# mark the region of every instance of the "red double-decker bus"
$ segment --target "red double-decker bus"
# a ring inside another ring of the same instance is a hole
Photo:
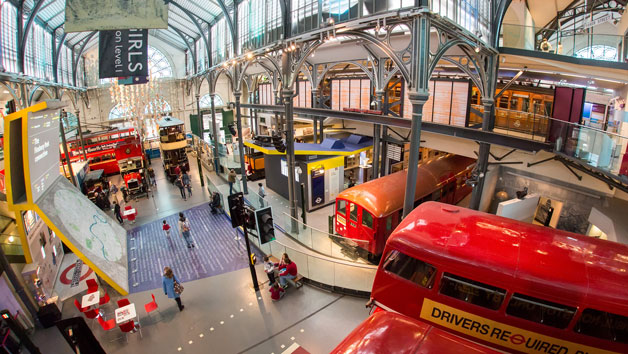
[[[442,203],[428,202],[419,206],[402,221],[389,238],[373,284],[372,302],[382,309],[400,313],[472,340],[511,352],[564,354],[579,353],[628,353],[628,246],[616,243],[531,224]]]
[[[91,170],[104,170],[105,175],[115,174],[120,172],[117,161],[115,151],[117,144],[123,142],[128,138],[136,135],[134,128],[127,128],[123,129],[115,129],[87,134],[83,137],[87,157],[89,164]],[[72,162],[83,159],[82,151],[79,139],[68,140],[68,151]]]
[[[501,353],[493,349],[465,339],[446,331],[437,328],[425,322],[416,320],[400,314],[386,311],[380,311],[373,314],[352,331],[330,354],[374,354],[385,353],[406,354],[427,353],[438,354],[446,353],[451,354],[496,354]]]

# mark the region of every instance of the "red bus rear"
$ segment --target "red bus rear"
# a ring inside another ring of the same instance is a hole
[[[443,353],[458,354],[500,353],[492,349],[467,340],[448,332],[434,327],[428,324],[397,313],[383,311],[374,313],[351,332],[331,353],[336,354],[363,353],[361,354],[388,353],[403,354],[430,353],[439,354]]]
[[[115,151],[117,144],[125,141],[125,139],[135,136],[135,128],[127,128],[125,129],[116,129],[92,133],[84,135],[84,146],[91,171],[99,170],[103,170],[106,175],[115,174],[120,172],[117,161]],[[82,151],[79,139],[68,140],[68,151],[72,162],[78,161],[83,159]]]
[[[373,285],[372,296],[377,306],[404,314],[473,340],[507,350],[532,353],[628,353],[628,246],[522,222],[476,211],[440,203],[428,202],[419,206],[398,226],[389,239]]]
[[[347,238],[359,241],[358,245],[366,250],[370,256],[376,258],[382,254],[386,240],[390,234],[398,224],[401,218],[404,198],[407,171],[403,170],[365,183],[345,190],[337,195],[335,210],[335,229],[338,234]],[[415,196],[415,207],[426,201],[439,201],[452,204],[456,204],[472,191],[471,187],[467,186],[465,182],[475,165],[475,160],[466,157],[448,154],[422,164],[418,168],[418,175]]]

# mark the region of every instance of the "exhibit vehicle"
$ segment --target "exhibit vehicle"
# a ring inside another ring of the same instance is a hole
[[[430,353],[437,354],[446,353],[451,354],[498,353],[498,351],[475,342],[470,341],[429,324],[397,313],[385,311],[379,311],[374,313],[352,331],[336,348],[332,350],[330,354],[339,354],[360,353],[364,354],[389,353],[401,354]]]
[[[255,150],[245,145],[245,165],[247,169],[247,179],[253,181],[265,178],[265,168],[264,153]]]
[[[95,170],[87,173],[84,179],[83,184],[83,192],[91,201],[102,209],[106,209],[110,207],[109,197],[110,193],[109,183],[104,175],[104,170]]]
[[[119,168],[126,189],[125,198],[125,202],[128,196],[132,197],[136,199],[143,196],[148,197],[148,186],[146,176],[146,172],[142,147],[139,137],[130,137],[118,143],[115,150]]]
[[[502,94],[495,102],[495,128],[537,135],[545,137],[549,134],[549,130],[554,100],[554,90],[547,88],[516,85],[512,85],[509,89],[505,90]],[[478,88],[473,86],[471,96],[471,108],[469,116],[469,125],[481,124],[483,107],[480,94]],[[502,89],[504,85],[497,85],[496,94]]]
[[[382,253],[388,237],[401,220],[404,199],[407,171],[403,170],[347,189],[338,194],[336,198],[335,225],[336,233],[344,237],[355,240],[366,241],[357,243],[367,251],[369,260],[377,260]],[[426,201],[439,201],[451,204],[456,204],[471,192],[472,188],[465,184],[475,165],[475,160],[467,157],[447,154],[422,164],[418,167],[414,207]]]
[[[160,148],[164,169],[170,182],[174,182],[177,176],[175,172],[177,165],[183,171],[189,171],[189,163],[186,151],[188,143],[185,134],[185,129],[184,122],[178,119],[167,116],[156,122],[159,128],[160,144]]]
[[[371,295],[373,303],[380,308],[401,313],[473,340],[505,350],[532,353],[628,353],[628,246],[441,203],[427,202],[412,211],[389,237],[384,255],[376,273]]]
[[[118,143],[123,142],[126,138],[137,135],[134,128],[126,128],[124,129],[115,129],[97,132],[84,135],[83,140],[87,158],[89,162],[90,170],[103,170],[105,175],[110,175],[120,173],[115,153],[115,149]],[[83,159],[81,145],[79,139],[68,140],[68,152],[70,155],[70,160],[73,162]]]

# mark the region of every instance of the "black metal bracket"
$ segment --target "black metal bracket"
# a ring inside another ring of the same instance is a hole
[[[535,166],[536,165],[547,162],[553,160],[554,160],[557,158],[554,156],[552,157],[538,161],[531,163],[527,163],[527,167]]]
[[[517,150],[515,149],[513,149],[511,150],[502,156],[500,157],[495,156],[493,153],[489,152],[490,156],[497,161],[500,161],[511,154]]]
[[[564,160],[560,160],[560,161],[574,176],[578,178],[579,182],[580,181],[582,180],[582,176],[576,173]]]
[[[523,164],[523,161],[509,161],[507,162],[488,162],[488,165],[510,165],[519,164]]]

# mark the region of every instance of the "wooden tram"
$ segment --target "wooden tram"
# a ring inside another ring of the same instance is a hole
[[[177,176],[175,172],[176,167],[179,166],[181,170],[189,171],[190,168],[186,150],[188,143],[185,134],[184,122],[178,119],[167,116],[157,122],[159,130],[160,141],[160,148],[163,166],[169,180],[173,183]]]
[[[541,353],[628,353],[628,246],[621,244],[567,232],[442,203],[428,202],[422,204],[406,217],[389,237],[373,283],[370,303],[383,310],[396,312],[470,340],[508,352]]]
[[[115,129],[104,131],[96,132],[84,135],[83,139],[90,170],[103,170],[104,175],[109,175],[116,174],[120,172],[115,151],[117,144],[130,137],[136,136],[135,128],[126,128],[124,129]],[[68,141],[68,150],[71,162],[82,160],[83,158],[80,140],[77,138]],[[140,158],[144,155],[140,149],[136,156]],[[63,155],[61,161],[65,161]]]
[[[403,170],[359,185],[345,190],[336,197],[335,224],[336,233],[346,238],[358,241],[359,246],[368,252],[369,259],[376,260],[382,253],[388,237],[401,220],[405,191],[407,170]],[[455,205],[471,192],[472,188],[465,183],[475,165],[475,160],[466,157],[448,154],[429,161],[419,166],[416,185],[415,200],[415,207],[426,201],[439,201]]]
[[[554,101],[554,89],[513,85],[506,91],[495,101],[495,128],[503,129],[542,136],[546,136],[549,132],[550,120],[552,113]],[[472,108],[469,115],[469,125],[481,124],[483,107],[480,93],[477,87],[472,88],[470,103]],[[496,93],[500,92],[503,85],[498,85]]]

